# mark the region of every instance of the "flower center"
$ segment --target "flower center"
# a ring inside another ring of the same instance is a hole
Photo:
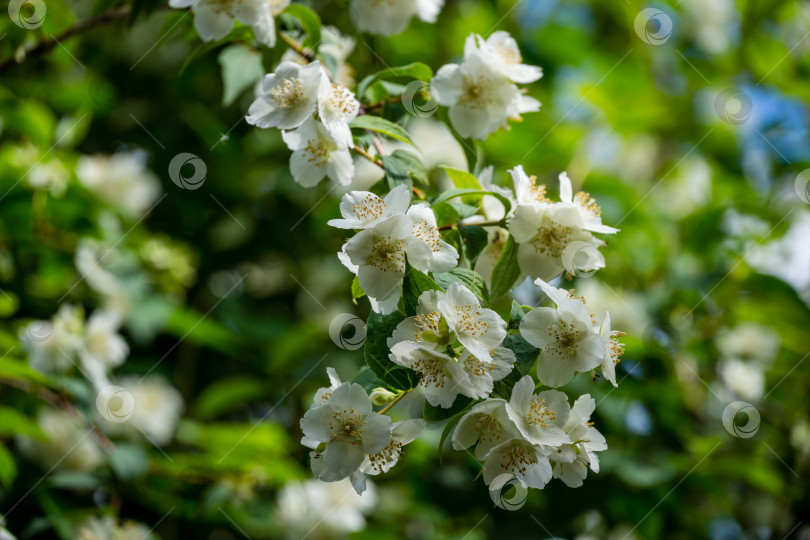
[[[572,325],[563,320],[559,320],[549,325],[547,329],[549,333],[554,338],[554,342],[546,345],[545,352],[549,353],[562,359],[576,355],[580,332]]]
[[[492,97],[493,91],[491,81],[482,76],[475,77],[469,76],[464,76],[462,83],[462,94],[460,100],[472,108],[482,109],[492,102]]]
[[[292,108],[298,105],[303,95],[303,90],[301,81],[297,78],[292,78],[283,80],[275,86],[268,92],[267,96],[274,101],[278,108],[283,109],[287,109]]]
[[[569,242],[568,241],[573,229],[559,224],[547,217],[543,217],[541,226],[537,228],[537,233],[533,239],[533,244],[536,252],[549,255],[556,258],[560,258]]]
[[[493,415],[484,415],[476,422],[475,429],[478,433],[478,442],[486,441],[493,442],[500,440],[502,433],[502,425]]]
[[[444,387],[446,379],[444,363],[441,359],[430,357],[417,359],[412,365],[413,370],[421,373],[420,381],[424,386],[433,385],[440,388]]]
[[[368,222],[374,221],[383,215],[386,205],[383,199],[373,194],[368,194],[360,201],[353,204],[353,210],[358,219]]]
[[[357,111],[359,105],[353,94],[346,87],[332,82],[332,91],[326,103],[330,111],[334,113],[341,113],[345,115],[350,115]]]
[[[518,445],[513,445],[502,455],[501,464],[502,469],[508,472],[525,474],[529,465],[537,464],[537,458],[534,452],[528,448]]]
[[[353,445],[361,443],[364,429],[366,424],[364,416],[353,409],[349,410],[344,409],[333,414],[329,427],[330,431],[330,441],[338,441],[347,442]]]
[[[556,419],[556,415],[554,411],[546,407],[544,398],[541,399],[536,395],[529,404],[528,419],[529,424],[538,426],[542,428],[548,427],[547,422],[552,422]]]
[[[530,193],[533,195],[537,202],[546,203],[552,203],[551,199],[546,196],[546,186],[543,184],[537,184],[537,177],[533,175],[529,177],[530,184],[528,188]]]
[[[323,167],[328,160],[329,156],[329,149],[327,143],[323,141],[315,139],[309,139],[306,146],[303,151],[303,154],[306,159],[317,167]]]
[[[505,43],[501,43],[496,47],[496,51],[500,58],[503,62],[509,65],[517,65],[522,63],[522,57],[519,51],[515,49],[508,47]]]
[[[484,376],[494,369],[495,365],[491,362],[484,362],[471,355],[468,355],[464,362],[464,370],[471,375],[479,377]]]
[[[434,311],[427,314],[419,314],[415,316],[414,324],[416,328],[415,341],[420,342],[425,341],[424,333],[430,332],[432,338],[440,333],[439,327],[439,323],[441,316],[439,313]]]
[[[405,271],[405,262],[404,245],[402,241],[385,237],[378,240],[372,247],[369,259],[368,264],[385,272],[389,271],[401,273]]]
[[[619,331],[613,331],[610,335],[608,349],[609,354],[614,363],[617,364],[619,363],[621,355],[625,354],[624,353],[624,344],[617,340],[626,333]]]
[[[601,216],[601,209],[596,200],[591,197],[589,193],[580,191],[575,194],[574,198],[574,202],[582,207],[586,210],[593,215],[597,217]]]
[[[480,306],[472,305],[463,305],[459,306],[454,306],[456,317],[456,329],[458,333],[462,333],[473,337],[477,337],[485,334],[488,330],[488,323],[479,320],[482,314],[482,310]]]

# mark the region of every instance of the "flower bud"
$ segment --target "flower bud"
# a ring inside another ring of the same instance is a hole
[[[379,387],[372,390],[369,397],[373,405],[380,406],[384,405],[390,402],[398,396],[394,393],[382,387]]]

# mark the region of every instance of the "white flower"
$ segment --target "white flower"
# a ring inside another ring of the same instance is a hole
[[[572,205],[553,204],[537,206],[520,205],[507,225],[515,241],[519,243],[518,252],[518,260],[521,271],[533,278],[549,280],[559,275],[567,269],[563,259],[564,255],[572,259],[568,263],[569,267],[573,265],[575,255],[581,252],[589,256],[586,262],[576,261],[577,270],[586,271],[596,270],[605,266],[604,257],[597,250],[603,243],[583,228],[584,225],[579,211]],[[575,247],[578,253],[570,254],[565,251]]]
[[[480,36],[474,34],[468,37],[465,43],[465,57],[478,51],[492,68],[516,83],[524,84],[531,83],[541,78],[543,73],[540,67],[527,65],[522,63],[522,57],[516,42],[506,31],[496,31],[485,40]]]
[[[537,180],[536,176],[528,176],[520,164],[509,171],[513,182],[514,192],[515,196],[514,199],[517,205],[545,206],[553,204],[553,201],[546,196],[546,186],[543,184],[537,184]]]
[[[81,277],[93,290],[106,297],[105,301],[107,307],[116,311],[122,315],[128,311],[130,302],[123,283],[112,270],[116,262],[120,260],[122,254],[117,248],[105,246],[102,242],[89,238],[80,238],[77,245],[75,255],[75,266]]]
[[[403,280],[406,269],[406,252],[408,262],[420,271],[427,272],[432,254],[430,247],[413,235],[412,221],[407,216],[399,215],[381,221],[372,227],[362,230],[347,242],[344,246],[341,262],[358,275],[360,285],[369,297],[378,302],[386,301],[385,311],[393,310],[401,294]]]
[[[577,209],[582,219],[584,229],[588,231],[607,234],[615,234],[620,230],[602,224],[601,215],[601,209],[593,198],[587,193],[581,191],[573,194],[572,184],[565,171],[559,175],[560,189],[560,199],[562,204],[571,205]]]
[[[723,358],[718,365],[718,372],[723,383],[735,396],[754,402],[758,401],[763,397],[765,386],[765,374],[761,365],[753,362],[748,362],[734,358]]]
[[[90,517],[83,521],[78,527],[76,534],[76,540],[154,540],[155,536],[148,527],[140,523],[131,521],[127,521],[119,525],[114,516],[106,516],[102,517]]]
[[[155,175],[146,168],[146,153],[139,151],[134,152],[120,153],[109,156],[83,156],[79,158],[76,169],[76,174],[82,185],[104,202],[117,207],[130,217],[140,217],[153,203],[158,197],[161,191],[160,183]]]
[[[380,452],[390,441],[392,427],[390,417],[376,413],[372,409],[372,405],[363,387],[357,384],[344,382],[334,390],[331,397],[325,404],[309,409],[301,420],[300,425],[306,439],[326,444],[322,453],[316,450],[318,457],[312,461],[313,471],[318,479],[325,481],[335,481],[343,479],[356,472],[365,459],[365,455]]]
[[[438,300],[437,306],[448,325],[449,329],[469,352],[481,361],[488,362],[492,361],[492,353],[503,341],[506,336],[506,322],[493,310],[481,307],[478,299],[469,289],[456,282],[449,286],[444,296]]]
[[[83,340],[78,352],[84,372],[98,390],[108,384],[107,371],[123,364],[129,352],[129,348],[126,342],[118,333],[121,323],[121,318],[116,312],[109,310],[96,310],[90,317],[85,328]]]
[[[525,95],[507,78],[493,69],[478,51],[465,57],[461,65],[451,64],[442,66],[431,81],[433,94],[438,103],[449,107],[449,115],[453,128],[463,137],[470,137],[484,140],[489,134],[506,125],[508,118],[519,117],[521,113],[539,111],[539,102]]]
[[[501,399],[488,399],[474,405],[469,412],[462,416],[454,431],[452,441],[454,449],[462,450],[476,444],[475,457],[480,460],[485,459],[492,449],[507,440],[521,436],[517,428],[508,416],[505,406],[506,402]]]
[[[360,473],[371,475],[376,475],[387,472],[398,463],[402,456],[402,450],[403,446],[411,442],[421,435],[425,427],[426,423],[423,419],[411,419],[394,423],[392,427],[391,439],[387,445],[381,450],[374,454],[367,455],[363,463],[360,467]]]
[[[459,256],[458,251],[451,245],[442,239],[433,210],[425,204],[416,204],[406,211],[413,223],[413,232],[414,236],[426,243],[430,248],[432,252],[429,268],[430,272],[446,272],[456,267]]]
[[[573,443],[557,449],[557,452],[552,452],[550,456],[553,462],[553,476],[560,479],[569,487],[580,487],[587,474],[588,466],[595,472],[599,472],[599,460],[595,453],[607,449],[606,439],[592,424],[589,420],[595,408],[595,402],[590,395],[586,394],[578,398],[571,409],[571,413],[563,429],[568,435]]]
[[[274,127],[285,130],[293,129],[301,125],[315,112],[320,81],[323,76],[320,63],[316,61],[304,66],[292,62],[284,62],[279,65],[274,73],[266,75],[260,85],[260,94],[250,107],[246,119],[249,124],[264,128]]]
[[[46,438],[44,441],[37,441],[21,435],[17,437],[17,445],[21,452],[30,459],[39,462],[43,467],[61,470],[80,471],[92,471],[104,464],[105,458],[103,451],[96,442],[90,430],[77,425],[76,420],[65,412],[59,409],[44,408],[38,414],[37,421]]]
[[[320,119],[327,131],[339,144],[351,146],[353,141],[349,123],[356,118],[359,112],[360,105],[352,92],[344,86],[329,81],[326,76],[322,76],[319,85],[317,98],[318,102],[318,114]]]
[[[385,36],[397,35],[404,30],[413,16],[417,16],[425,22],[434,22],[445,0],[352,0],[350,11],[354,22],[358,29],[364,32]]]
[[[336,370],[331,367],[326,368],[327,374],[330,381],[330,386],[319,388],[314,397],[314,402],[313,406],[317,406],[325,404],[331,397],[333,391],[342,384],[342,381],[337,374]]]
[[[514,423],[520,432],[530,443],[538,445],[557,446],[572,442],[562,428],[568,420],[570,409],[566,396],[561,392],[554,390],[549,390],[533,395],[535,385],[531,377],[527,375],[521,378],[513,388],[510,400],[506,405],[507,414]]]
[[[336,141],[328,132],[322,123],[309,119],[292,131],[283,131],[282,136],[283,140],[293,152],[290,162],[291,171],[295,181],[305,187],[312,187],[316,185],[326,176],[342,185],[351,185],[354,173],[354,166],[350,152],[347,146]]]
[[[366,229],[389,217],[403,214],[407,211],[410,200],[410,190],[406,185],[402,184],[392,189],[385,197],[381,198],[373,193],[366,191],[351,191],[343,196],[340,205],[340,212],[344,219],[334,219],[327,222],[330,226],[343,229]]]
[[[616,373],[616,365],[620,362],[620,357],[624,351],[623,344],[617,340],[625,333],[617,331],[611,331],[610,313],[606,313],[605,317],[599,329],[599,334],[604,343],[605,351],[601,364],[601,370],[604,378],[612,383],[615,388],[617,386]]]
[[[491,450],[484,461],[483,470],[483,479],[492,490],[502,486],[493,485],[493,481],[502,475],[512,475],[525,486],[541,489],[552,479],[552,471],[548,455],[550,450],[540,446],[534,445],[522,438],[512,438],[502,443]]]
[[[754,322],[744,322],[731,329],[726,328],[720,331],[715,341],[717,346],[724,359],[738,359],[745,362],[750,362],[765,367],[771,364],[779,352],[780,337],[773,329]]]
[[[369,483],[369,488],[360,496],[354,492],[349,480],[327,483],[314,479],[303,481],[293,480],[285,483],[279,492],[278,499],[277,517],[283,528],[286,538],[297,540],[310,535],[314,538],[341,538],[348,533],[361,531],[366,525],[365,516],[376,506],[378,498],[373,484]]]
[[[417,343],[404,341],[396,344],[392,347],[389,357],[393,363],[412,369],[420,374],[419,383],[424,389],[425,398],[431,405],[446,408],[451,407],[457,395],[465,390],[468,378],[461,364],[454,358],[444,353],[434,350],[430,347]]]
[[[540,382],[550,387],[558,387],[568,383],[576,372],[586,372],[601,365],[607,349],[602,337],[595,331],[591,315],[580,300],[572,298],[564,298],[557,308],[539,307],[526,314],[520,326],[520,333],[529,343],[540,349],[540,355],[537,364],[537,372]]]
[[[474,399],[480,399],[488,397],[493,390],[495,382],[504,378],[512,371],[516,358],[513,351],[504,347],[497,347],[490,352],[490,361],[484,362],[467,351],[463,352],[458,361],[468,377],[462,393]]]
[[[130,376],[115,380],[115,384],[128,392],[132,397],[133,407],[131,416],[124,422],[119,423],[109,422],[102,422],[108,432],[125,434],[135,438],[142,436],[156,446],[163,446],[171,442],[176,426],[180,419],[184,408],[184,402],[179,392],[162,377],[153,375],[142,379],[136,376]]]
[[[276,37],[274,17],[280,14],[289,4],[289,0],[170,0],[169,5],[173,8],[181,8],[192,7],[194,12],[194,26],[203,41],[221,40],[232,31],[235,20],[252,27],[256,38],[259,42],[271,47],[275,45]]]
[[[33,368],[46,373],[63,373],[73,366],[76,352],[81,345],[84,326],[84,314],[82,308],[63,303],[51,320],[35,321],[20,331],[19,337],[22,347],[28,354],[28,361]]]

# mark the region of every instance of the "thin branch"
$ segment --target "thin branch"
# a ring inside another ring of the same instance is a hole
[[[384,414],[400,401],[407,395],[410,390],[406,390],[395,398],[378,412],[380,414]]]
[[[0,63],[0,73],[31,58],[43,55],[49,52],[59,44],[73,37],[81,34],[103,24],[123,19],[130,15],[131,11],[131,6],[127,5],[122,5],[110,9],[80,22],[56,36],[51,36],[52,39],[43,39],[26,49],[22,50],[22,59],[18,62],[15,55],[1,62]]]
[[[361,147],[358,145],[354,145],[353,150],[371,162],[375,164],[384,169],[384,166],[381,160],[373,156]]]
[[[298,54],[304,58],[309,62],[314,61],[315,57],[314,53],[306,49],[299,43],[289,36],[283,33],[280,33],[281,39],[292,49]]]

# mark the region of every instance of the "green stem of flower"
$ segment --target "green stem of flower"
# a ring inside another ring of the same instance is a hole
[[[404,391],[378,412],[380,414],[384,414],[405,397],[411,390]]]
[[[299,43],[289,36],[281,32],[280,35],[281,39],[292,49],[298,54],[304,58],[309,62],[312,62],[315,58],[314,53],[306,49]]]

